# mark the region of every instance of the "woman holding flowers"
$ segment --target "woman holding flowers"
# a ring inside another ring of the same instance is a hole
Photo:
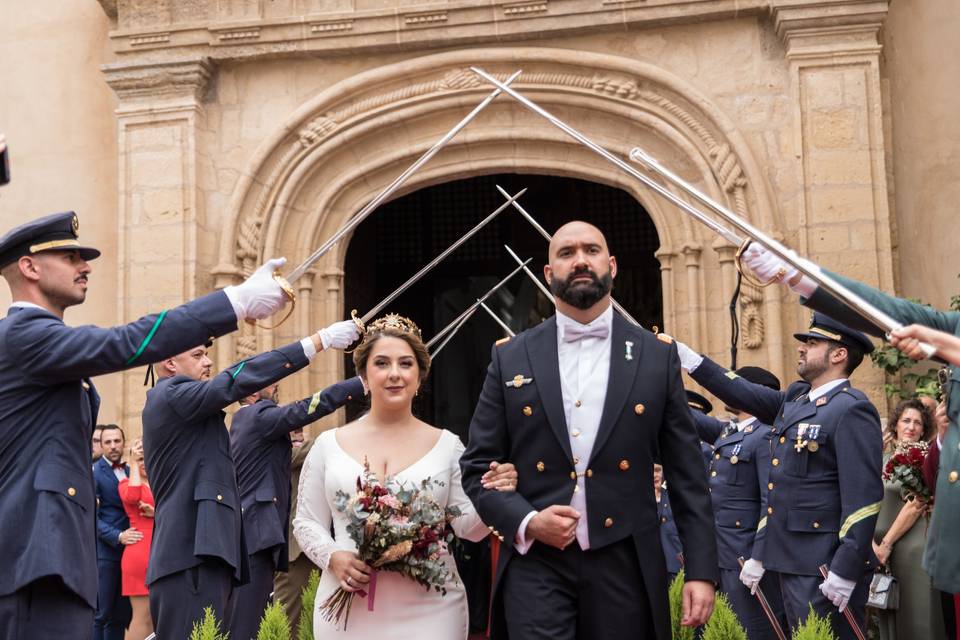
[[[927,525],[931,509],[930,489],[923,484],[922,463],[926,453],[927,443],[934,429],[933,418],[919,399],[909,399],[901,402],[896,406],[884,436],[888,444],[884,457],[884,476],[885,494],[875,531],[874,551],[879,559],[899,582],[899,607],[895,610],[877,610],[881,640],[909,640],[915,638],[932,638],[941,633],[943,626],[939,595],[933,588],[929,577],[922,567]]]
[[[412,403],[429,371],[430,358],[416,325],[410,320],[391,314],[370,324],[352,357],[370,400],[370,412],[360,420],[319,435],[303,466],[294,533],[304,553],[323,570],[316,598],[314,637],[318,640],[329,638],[406,639],[423,635],[440,640],[467,638],[468,620],[466,594],[446,545],[452,538],[447,525],[461,538],[479,542],[492,532],[481,520],[461,487],[459,460],[464,448],[457,435],[427,424],[413,416]],[[511,464],[494,464],[485,478],[486,489],[513,491],[518,476]]]

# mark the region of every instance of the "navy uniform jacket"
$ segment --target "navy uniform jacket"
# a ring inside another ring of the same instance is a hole
[[[360,378],[356,377],[333,385],[304,399],[281,407],[271,400],[263,399],[251,405],[244,406],[234,414],[230,431],[230,449],[235,465],[247,550],[250,555],[273,548],[275,567],[284,572],[288,567],[288,525],[290,509],[291,465],[291,448],[290,431],[307,425],[331,413],[353,398],[364,395]]]
[[[706,358],[690,376],[729,405],[740,408],[768,424],[772,447],[767,497],[761,501],[761,516],[751,555],[768,569],[790,574],[820,576],[818,566],[826,563],[833,573],[850,580],[859,580],[872,565],[872,538],[883,495],[882,472],[882,434],[877,410],[863,393],[845,383],[835,387],[813,402],[803,400],[811,386],[805,382],[794,382],[784,393],[749,382]],[[798,452],[795,446],[799,429],[816,432]]]
[[[613,314],[610,367],[605,403],[585,478],[590,547],[595,550],[628,538],[634,539],[659,637],[669,637],[669,612],[665,587],[667,577],[661,548],[651,548],[651,540],[659,541],[657,508],[652,483],[654,458],[661,460],[670,483],[672,504],[686,555],[688,579],[718,581],[715,541],[706,479],[682,381],[677,348]],[[515,550],[512,543],[520,523],[531,510],[570,504],[576,480],[560,385],[556,318],[552,317],[492,350],[492,359],[470,427],[468,445],[461,459],[464,488],[484,521],[504,537],[494,584],[496,598],[500,579]],[[493,460],[514,462],[520,475],[516,492],[484,491],[480,478]],[[632,358],[626,359],[625,341],[633,342]],[[529,378],[531,382],[509,387],[516,377]],[[494,629],[502,634],[502,618],[498,615]]]
[[[683,557],[682,546],[677,528],[670,505],[668,491],[664,486],[661,491],[661,501],[656,505],[660,522],[660,540],[664,554],[668,574],[677,574],[683,567]]]
[[[701,438],[714,442],[714,452],[708,470],[709,481],[717,536],[719,565],[721,569],[739,571],[738,558],[752,558],[752,550],[763,503],[767,492],[771,459],[770,447],[771,439],[770,427],[756,420],[736,433],[720,438],[726,423],[701,414],[695,416],[698,432]]]
[[[119,496],[118,489],[119,481],[114,472],[111,464],[105,457],[101,457],[93,466],[96,504],[97,554],[97,560],[109,560],[119,562],[122,557],[124,545],[119,542],[119,534],[130,526],[129,521]],[[124,464],[124,472],[129,475],[129,468]]]
[[[240,500],[223,408],[307,366],[308,360],[299,341],[284,347],[241,361],[207,381],[197,381],[185,376],[164,377],[148,392],[142,418],[145,462],[150,474],[151,487],[156,501],[155,524],[146,581],[148,585],[163,577],[198,565],[210,558],[218,558],[234,569],[234,578],[241,583],[248,579],[247,555],[241,521]]]
[[[7,318],[0,320],[0,524],[0,595],[7,595],[43,576],[60,576],[66,586],[93,608],[97,603],[95,499],[90,458],[90,443],[101,400],[88,378],[160,360],[237,329],[237,316],[224,292],[217,292],[157,315],[146,316],[130,324],[112,328],[90,326],[68,327],[56,316],[43,309],[12,307]]]

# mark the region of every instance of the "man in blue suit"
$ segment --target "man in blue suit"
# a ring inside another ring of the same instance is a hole
[[[142,416],[145,463],[150,472],[151,486],[156,502],[154,532],[147,575],[151,614],[157,635],[161,640],[187,638],[207,606],[228,626],[227,605],[234,585],[246,583],[249,578],[248,556],[241,519],[241,504],[223,408],[307,366],[318,350],[347,347],[359,336],[358,326],[351,321],[342,321],[292,344],[244,360],[211,378],[211,362],[203,345],[158,363],[158,384],[148,392]]]
[[[363,397],[363,386],[358,376],[335,384],[304,399],[281,407],[277,404],[279,385],[273,384],[242,400],[243,407],[233,416],[230,433],[230,449],[235,464],[250,573],[250,582],[233,590],[228,609],[230,638],[234,640],[249,640],[255,638],[263,612],[268,603],[276,571],[288,571],[288,524],[290,511],[290,485],[292,458],[291,432],[328,415],[352,399]]]
[[[104,425],[101,434],[102,456],[93,467],[96,500],[97,550],[98,578],[98,604],[94,620],[94,631],[93,640],[122,640],[132,614],[128,598],[122,597],[121,580],[121,562],[124,545],[140,542],[143,533],[131,528],[118,493],[119,481],[129,475],[129,469],[122,459],[125,438],[122,430],[118,425]]]
[[[757,600],[740,581],[739,558],[750,558],[761,510],[768,490],[771,461],[771,428],[757,421],[756,417],[727,405],[726,410],[736,417],[726,422],[694,411],[695,424],[700,438],[714,445],[708,472],[716,529],[720,574],[720,589],[727,597],[734,612],[751,640],[776,639],[776,633]],[[760,586],[781,628],[786,626],[778,575],[769,570],[764,573]],[[736,370],[736,374],[745,380],[779,391],[782,386],[776,376],[761,367],[745,366]]]
[[[72,211],[29,221],[0,237],[0,272],[10,288],[13,304],[0,325],[0,454],[0,535],[0,627],[2,638],[76,637],[78,630],[92,628],[98,592],[95,523],[95,499],[90,456],[92,431],[97,420],[99,397],[89,378],[157,361],[237,328],[238,319],[266,317],[283,306],[284,294],[272,275],[282,260],[268,262],[243,283],[125,325],[107,329],[92,326],[70,327],[63,323],[64,309],[84,302],[91,270],[88,263],[101,253],[79,243],[79,220]]]
[[[872,552],[873,533],[883,497],[882,472],[882,437],[878,412],[863,392],[851,387],[848,377],[874,347],[866,336],[816,312],[808,330],[794,335],[799,342],[797,371],[803,380],[791,384],[785,393],[748,381],[677,342],[681,362],[692,378],[730,406],[740,408],[770,427],[772,457],[766,495],[761,498],[761,511],[750,557],[741,572],[740,580],[753,592],[767,570],[777,571],[788,624],[793,628],[806,617],[810,605],[819,615],[829,617],[835,635],[843,640],[856,637],[841,613],[848,607],[862,628],[874,556]],[[822,579],[819,567],[828,565],[828,578]]]

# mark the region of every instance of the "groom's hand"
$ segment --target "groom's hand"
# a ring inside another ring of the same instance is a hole
[[[573,542],[578,521],[581,514],[575,509],[567,505],[553,505],[538,512],[530,521],[527,526],[526,535],[538,541],[562,550]]]
[[[715,587],[711,582],[700,580],[690,580],[684,584],[682,592],[682,610],[681,625],[688,627],[695,627],[705,624],[712,614],[715,598]]]

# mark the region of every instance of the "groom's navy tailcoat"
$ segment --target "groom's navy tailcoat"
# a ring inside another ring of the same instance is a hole
[[[658,530],[660,522],[653,490],[653,462],[660,459],[670,484],[670,498],[685,554],[687,579],[718,582],[718,566],[712,510],[698,440],[689,411],[676,347],[614,315],[612,324],[610,370],[604,407],[585,479],[590,546],[593,551],[629,538],[634,542],[658,639],[670,639],[666,568]],[[557,345],[557,327],[555,317],[493,349],[491,364],[470,426],[469,443],[461,461],[464,487],[484,521],[505,538],[494,581],[494,637],[506,636],[499,598],[501,580],[516,552],[512,544],[519,526],[529,511],[570,503],[577,482],[563,405]],[[516,492],[487,491],[481,487],[481,477],[493,460],[514,462],[520,475]],[[520,376],[533,380],[517,386],[507,384]]]

